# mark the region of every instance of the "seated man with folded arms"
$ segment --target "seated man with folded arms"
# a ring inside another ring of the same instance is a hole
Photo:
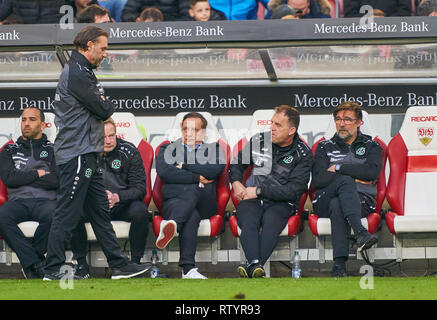
[[[156,246],[160,249],[164,249],[177,233],[179,234],[180,257],[179,266],[183,268],[182,278],[189,279],[206,279],[195,266],[195,255],[197,244],[199,223],[203,219],[208,219],[217,213],[216,182],[225,167],[226,159],[218,143],[204,143],[207,121],[201,114],[193,112],[185,115],[182,122],[182,138],[168,144],[161,145],[156,161],[157,173],[163,182],[162,191],[162,215],[165,220],[161,223],[159,236],[156,241]]]
[[[282,105],[275,108],[270,132],[264,132],[254,135],[246,145],[231,162],[230,169],[230,181],[236,197],[240,201],[236,209],[236,214],[241,231],[240,238],[241,244],[247,260],[247,264],[238,266],[239,276],[252,278],[265,276],[264,265],[272,253],[279,239],[280,234],[285,227],[290,216],[297,213],[301,196],[306,191],[309,180],[312,163],[312,154],[310,149],[298,135],[297,131],[299,126],[300,116],[295,108],[286,105]],[[243,173],[250,165],[254,165],[251,175],[243,186]]]
[[[131,253],[131,262],[138,264],[143,256],[145,249],[149,226],[149,216],[148,209],[143,200],[147,192],[146,175],[141,156],[137,148],[131,143],[116,136],[116,125],[113,119],[109,118],[104,123],[105,134],[103,160],[103,177],[104,183],[108,197],[111,219],[131,222],[129,233],[129,238]],[[90,277],[89,271],[89,267],[86,260],[87,246],[87,234],[83,223],[80,223],[73,233],[72,242],[72,247],[74,255],[74,259],[78,262],[75,273],[85,278]]]
[[[336,133],[331,139],[322,141],[318,145],[315,154],[312,172],[313,187],[317,190],[312,204],[319,217],[331,219],[331,228],[334,264],[331,275],[335,277],[346,277],[346,263],[348,259],[351,227],[355,235],[359,252],[365,250],[376,244],[377,238],[368,232],[362,224],[360,219],[375,211],[377,189],[376,182],[382,168],[382,147],[369,136],[361,133],[360,128],[362,124],[362,111],[360,105],[354,102],[344,102],[336,107],[333,114],[336,127]]]
[[[29,107],[22,112],[21,121],[21,130],[22,134],[15,143],[6,145],[0,153],[0,175],[2,182],[6,185],[8,193],[8,200],[0,208],[0,233],[4,238],[6,242],[17,255],[22,267],[23,275],[28,279],[42,279],[44,275],[43,267],[44,255],[47,249],[47,244],[53,213],[56,207],[57,190],[59,185],[58,172],[55,160],[53,145],[47,138],[43,131],[45,127],[45,117],[42,111],[33,107]],[[32,244],[25,236],[17,224],[27,221],[35,221],[39,223],[34,235]]]

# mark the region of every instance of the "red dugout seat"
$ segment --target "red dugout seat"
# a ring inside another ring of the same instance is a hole
[[[387,199],[392,210],[385,215],[387,225],[391,233],[397,235],[407,233],[414,233],[437,232],[437,208],[432,201],[437,194],[437,140],[435,136],[436,130],[435,124],[437,120],[437,106],[429,106],[425,107],[410,107],[407,111],[399,133],[391,140],[388,146],[388,156],[390,167],[390,172],[387,190]]]
[[[217,196],[218,212],[209,219],[202,219],[199,226],[198,233],[198,237],[217,237],[222,232],[223,220],[226,208],[230,195],[230,191],[228,173],[230,158],[230,146],[221,138],[210,113],[206,112],[199,112],[204,116],[208,123],[207,128],[207,133],[205,141],[209,143],[218,142],[226,156],[226,165],[217,182]],[[161,215],[162,203],[162,182],[158,174],[156,177],[153,188],[153,199],[159,213],[153,217],[153,228],[156,238],[159,234],[161,221],[163,220]],[[155,155],[158,155],[161,145],[174,141],[181,137],[181,122],[186,112],[178,113],[172,127],[168,132],[166,140],[164,141],[156,148]]]
[[[366,227],[369,232],[373,234],[377,231],[381,218],[381,210],[386,194],[386,180],[385,173],[387,154],[387,145],[377,136],[376,136],[370,124],[368,113],[363,110],[363,123],[360,129],[362,133],[372,136],[374,140],[378,142],[382,148],[383,152],[383,160],[382,158],[383,165],[377,183],[377,190],[376,207],[375,212],[370,214],[365,218],[361,218],[362,225]],[[315,213],[310,214],[308,220],[310,229],[315,237],[322,236],[331,236],[331,222],[329,218],[321,218]],[[313,154],[315,154],[318,144],[325,139],[330,139],[336,133],[336,126],[331,115],[328,127],[323,137],[314,143],[312,147]],[[312,201],[315,196],[315,191],[311,186],[309,194]],[[324,255],[319,260],[324,263]]]

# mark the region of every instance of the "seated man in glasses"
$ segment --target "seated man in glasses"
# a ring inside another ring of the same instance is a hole
[[[366,216],[375,210],[377,189],[376,182],[382,168],[382,147],[370,137],[360,132],[360,127],[363,123],[361,106],[354,102],[344,102],[336,107],[333,114],[336,127],[336,133],[331,139],[320,142],[316,150],[313,165],[312,176],[313,186],[317,189],[313,204],[316,213],[321,217],[331,219],[332,242],[334,263],[332,273],[333,277],[346,277],[346,263],[349,253],[349,241],[352,227],[357,243],[358,251],[365,250],[376,244],[377,238],[369,233],[361,223],[361,218]]]

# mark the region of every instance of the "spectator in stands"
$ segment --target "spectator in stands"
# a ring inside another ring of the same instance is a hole
[[[33,0],[2,0],[0,4],[0,21],[6,19],[9,15],[14,14],[14,19],[25,24],[52,24],[59,23],[61,17],[60,8],[65,4],[65,0],[41,0],[37,1]]]
[[[81,12],[89,5],[98,4],[98,1],[96,0],[68,0],[66,4],[70,5],[73,9],[75,19],[76,21],[78,17]]]
[[[359,251],[365,250],[376,244],[377,238],[368,232],[362,224],[360,219],[375,211],[377,189],[376,182],[382,168],[382,147],[370,137],[361,133],[359,128],[362,124],[362,111],[359,104],[352,102],[344,102],[335,108],[333,115],[336,127],[336,133],[331,139],[321,141],[316,149],[312,174],[312,184],[317,191],[312,205],[319,217],[330,218],[331,222],[332,240],[334,264],[331,275],[335,277],[347,277],[346,264],[349,254],[349,247],[351,227],[354,233]]]
[[[111,22],[111,19],[109,15],[109,11],[106,9],[98,5],[93,4],[93,5],[88,6],[83,10],[81,11],[77,17],[77,22],[80,23],[106,23]]]
[[[182,138],[170,143],[161,146],[156,160],[156,170],[163,183],[162,190],[162,215],[164,219],[161,224],[159,236],[156,241],[156,246],[160,249],[165,248],[177,232],[179,236],[180,257],[179,266],[183,268],[182,278],[189,279],[206,279],[195,266],[195,256],[198,230],[201,219],[207,219],[217,213],[216,182],[225,167],[226,160],[218,143],[209,144],[204,142],[207,120],[199,113],[193,112],[185,115],[182,122]]]
[[[437,1],[435,0],[422,0],[417,8],[417,15],[420,16],[437,16]]]
[[[296,14],[297,12],[298,11],[288,5],[284,4],[282,4],[272,10],[272,19],[298,19],[302,18],[300,16]]]
[[[157,8],[162,12],[164,17],[164,21],[188,20],[190,17],[188,13],[189,7],[189,0],[161,0],[157,1],[149,0],[128,0],[124,8],[122,16],[122,22],[134,22],[140,14],[144,9],[152,7]]]
[[[159,9],[155,8],[147,8],[143,10],[140,15],[136,20],[136,22],[159,22],[163,21],[164,18],[162,13]]]
[[[129,239],[131,251],[131,261],[138,264],[143,256],[145,249],[148,232],[149,215],[148,210],[143,200],[146,194],[146,175],[141,156],[137,148],[132,143],[116,137],[116,125],[113,119],[109,118],[104,122],[105,134],[105,138],[103,158],[104,182],[109,203],[111,219],[130,222]],[[84,224],[81,222],[73,233],[72,246],[74,258],[78,263],[76,269],[76,273],[85,278],[89,278],[89,268],[86,260],[87,248],[87,235]]]
[[[57,191],[59,185],[58,172],[55,160],[53,145],[43,132],[45,125],[44,113],[37,108],[29,107],[22,112],[21,119],[21,135],[14,144],[7,144],[0,153],[0,175],[2,182],[6,185],[8,193],[8,200],[0,208],[0,233],[18,257],[22,266],[23,273],[26,279],[43,278],[43,267],[44,255],[47,249],[47,242],[52,219],[52,214],[55,210]],[[26,239],[18,224],[25,221],[35,221],[39,223],[34,236],[32,244]]]
[[[273,251],[278,241],[280,234],[286,225],[290,216],[296,214],[301,196],[306,191],[310,176],[312,161],[312,154],[310,149],[299,137],[297,132],[300,120],[300,115],[296,109],[286,105],[282,105],[275,108],[270,132],[259,133],[252,137],[246,145],[231,162],[230,169],[230,180],[234,194],[240,201],[236,209],[236,214],[241,231],[240,238],[241,244],[247,260],[247,264],[238,266],[238,271],[241,277],[257,278],[265,276],[263,267]],[[250,165],[254,165],[250,176],[243,186],[243,173]]]
[[[143,266],[132,263],[123,256],[110,220],[108,198],[103,182],[103,175],[99,167],[100,155],[104,150],[104,120],[108,119],[116,108],[106,97],[102,86],[97,80],[93,71],[105,58],[108,45],[108,33],[102,29],[94,26],[86,26],[75,36],[74,43],[76,49],[72,51],[71,57],[61,74],[56,91],[54,106],[55,122],[58,130],[55,142],[55,154],[57,163],[60,169],[60,192],[50,231],[45,269],[44,280],[59,280],[63,278],[62,267],[65,262],[65,243],[71,236],[72,231],[77,227],[83,211],[89,216],[93,229],[107,259],[108,264],[112,271],[112,279],[130,278],[141,274],[147,271],[148,267]]]
[[[269,0],[268,7],[272,10],[279,6],[281,4],[287,4],[298,12],[295,14],[301,18],[330,18],[331,7],[330,3],[326,0],[287,0],[289,1],[281,0]],[[265,17],[270,18],[270,14]]]
[[[221,20],[226,20],[226,16],[221,12],[212,9],[210,5],[208,0],[190,0],[190,5],[189,14],[193,21],[198,21]]]
[[[359,17],[364,15],[366,13],[360,13],[360,8],[364,5],[372,6],[373,10],[377,10],[382,11],[385,17],[398,16],[410,16],[412,11],[411,0],[344,0],[344,17]]]
[[[98,3],[101,6],[105,8],[109,11],[111,17],[117,22],[121,22],[122,20],[122,12],[127,2],[127,0],[99,0]]]
[[[242,1],[234,0],[210,0],[210,4],[212,8],[218,11],[223,12],[228,20],[257,20],[258,6],[260,2],[266,9],[267,7],[268,0],[246,0]]]

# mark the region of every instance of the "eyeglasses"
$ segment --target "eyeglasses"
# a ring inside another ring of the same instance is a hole
[[[334,120],[336,124],[340,124],[342,121],[347,125],[351,124],[356,120],[358,119],[354,118],[356,119],[352,118],[342,118],[336,117]]]

